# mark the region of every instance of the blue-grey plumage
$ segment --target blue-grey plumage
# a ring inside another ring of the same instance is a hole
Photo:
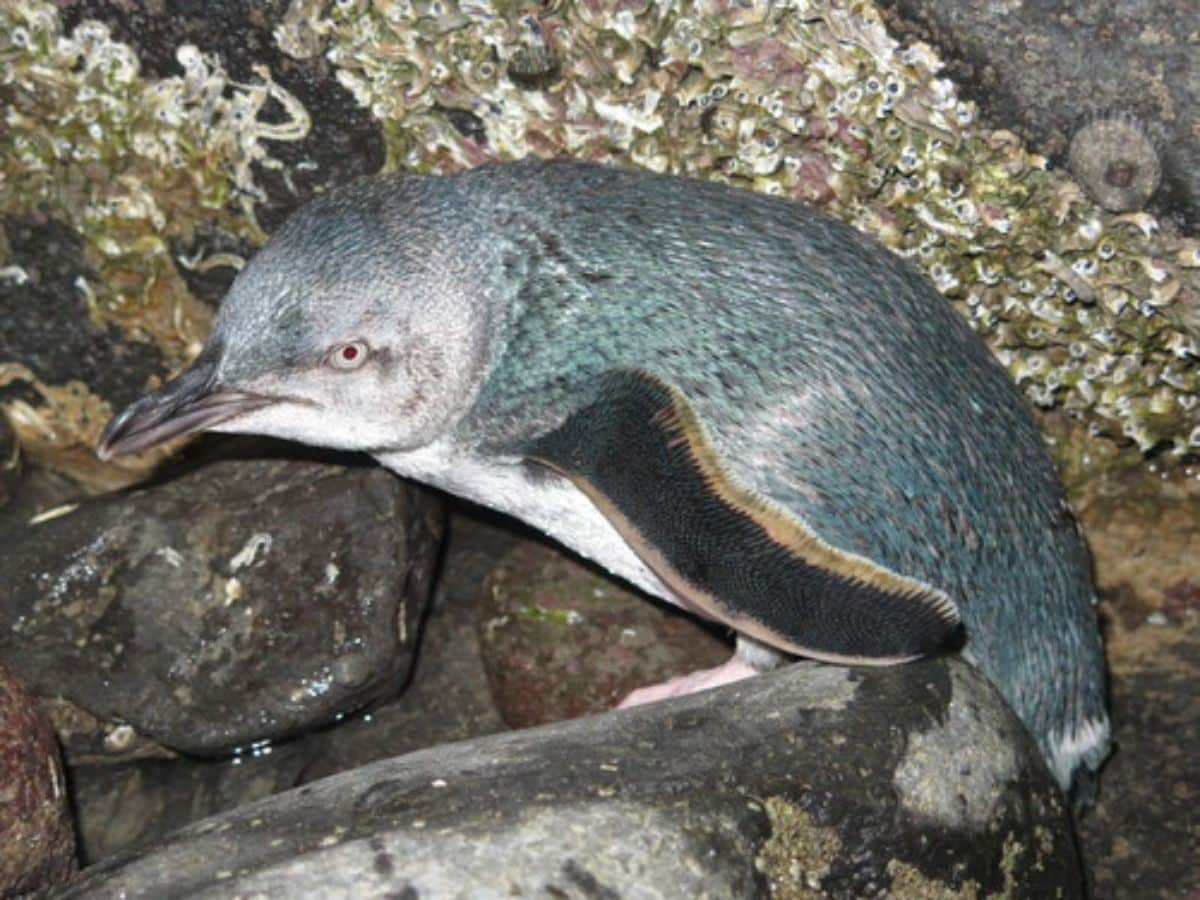
[[[685,407],[686,438],[706,460],[696,477],[718,482],[755,517],[779,516],[850,564],[849,579],[900,576],[963,620],[969,657],[992,679],[1035,736],[1062,786],[1098,767],[1107,753],[1104,677],[1087,553],[1044,445],[1010,379],[963,320],[912,267],[851,228],[796,204],[718,185],[575,163],[528,161],[438,178],[396,174],[360,181],[316,200],[291,219],[236,280],[186,391],[147,397],[112,422],[102,452],[124,452],[196,428],[260,432],[373,452],[392,468],[523,518],[654,594],[682,602],[663,572],[593,511],[609,497],[595,479],[534,478],[522,463],[569,423],[603,416],[613,373],[642,372]],[[711,546],[712,565],[735,565],[721,546]],[[590,431],[561,453],[586,455]],[[639,512],[615,502],[637,531]]]

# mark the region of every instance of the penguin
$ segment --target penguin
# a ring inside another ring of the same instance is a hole
[[[734,629],[739,647],[727,665],[635,694],[634,703],[735,680],[796,655],[841,664],[892,664],[957,649],[991,680],[1031,733],[1062,789],[1086,792],[1109,749],[1105,678],[1088,552],[1048,452],[1013,382],[968,324],[915,268],[853,228],[798,203],[715,183],[573,161],[525,160],[435,177],[399,172],[364,178],[321,195],[296,212],[238,274],[217,314],[210,339],[188,370],[112,418],[97,450],[105,459],[201,430],[259,434],[370,454],[394,472],[516,517],[651,595]]]

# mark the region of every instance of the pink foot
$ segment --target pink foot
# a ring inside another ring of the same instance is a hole
[[[758,674],[758,670],[735,655],[722,665],[710,669],[700,670],[670,679],[664,682],[640,688],[633,691],[618,704],[617,708],[622,709],[650,703],[660,700],[689,694],[731,683]]]

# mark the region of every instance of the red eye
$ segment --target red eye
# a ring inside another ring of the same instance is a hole
[[[347,370],[356,368],[366,361],[368,354],[367,345],[361,341],[352,341],[334,346],[327,357],[328,363],[333,367],[338,369]]]

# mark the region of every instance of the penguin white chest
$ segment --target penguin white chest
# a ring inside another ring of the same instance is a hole
[[[543,477],[532,477],[525,462],[517,458],[485,459],[449,446],[447,442],[439,442],[414,451],[377,454],[378,461],[392,471],[521,520],[649,594],[677,605],[679,601],[638,556],[621,535],[585,494],[566,478],[546,470]]]

